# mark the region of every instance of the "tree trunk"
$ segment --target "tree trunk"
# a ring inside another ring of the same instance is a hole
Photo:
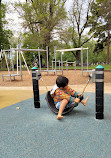
[[[80,61],[80,51],[76,51],[76,56],[75,54],[76,60],[76,65],[79,65]]]
[[[50,33],[48,33],[45,38],[45,49],[47,45],[48,47],[48,63],[49,65],[49,60],[50,56],[49,53],[50,41],[51,37]],[[47,53],[45,51],[45,67],[47,67]]]
[[[110,32],[108,30],[108,32],[107,45],[107,64],[109,64],[109,53],[110,41]]]
[[[47,53],[45,51],[45,67],[47,67]],[[50,59],[49,52],[49,46],[47,44],[48,48],[48,66],[49,64],[49,57]]]

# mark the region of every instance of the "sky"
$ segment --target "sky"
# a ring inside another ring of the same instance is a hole
[[[14,35],[14,36],[18,36],[20,31],[23,32],[24,30],[22,27],[22,23],[21,25],[22,21],[19,17],[18,13],[15,11],[14,7],[10,4],[10,0],[2,0],[2,3],[4,3],[8,5],[8,9],[9,9],[7,14],[6,12],[6,20],[8,21],[8,25],[6,26],[6,30],[7,28],[13,31]],[[17,0],[11,0],[12,5],[13,3],[19,1]],[[25,0],[20,0],[21,2],[25,2]]]
[[[2,3],[8,4],[8,8],[9,10],[7,14],[6,15],[6,20],[8,21],[8,25],[6,26],[6,30],[7,28],[13,31],[14,35],[15,36],[19,36],[20,32],[24,33],[22,32],[26,31],[22,28],[22,21],[23,23],[22,19],[20,19],[18,14],[10,4],[10,1],[13,5],[13,3],[19,1],[17,0],[10,0],[12,1],[8,0],[2,0]],[[70,7],[73,0],[67,0],[66,5],[67,10],[69,10]],[[26,0],[18,0],[21,2],[26,2]]]

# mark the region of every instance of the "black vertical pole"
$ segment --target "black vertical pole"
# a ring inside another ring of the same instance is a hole
[[[96,67],[95,70],[95,78],[96,80],[95,79],[96,87],[96,119],[104,119],[104,67],[100,65]]]
[[[30,70],[32,70],[32,78],[33,88],[34,102],[34,107],[36,108],[40,108],[40,104],[39,93],[39,87],[38,80],[36,74],[36,70],[39,70],[35,67],[34,67]]]

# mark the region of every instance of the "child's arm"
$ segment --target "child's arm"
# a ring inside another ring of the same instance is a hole
[[[79,103],[80,101],[80,99],[78,98],[76,98],[62,91],[58,90],[56,90],[56,96],[60,96],[58,98],[61,100],[65,99],[69,102],[74,102]]]
[[[79,93],[68,86],[67,91],[70,92],[71,96],[74,97],[75,97],[75,98],[74,102],[78,103],[82,101],[83,100],[83,96],[81,96],[81,93]]]
[[[78,92],[74,90],[70,87],[68,85],[67,90],[67,91],[71,96],[76,98],[78,96]]]

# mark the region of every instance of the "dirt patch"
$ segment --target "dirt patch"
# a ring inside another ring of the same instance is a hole
[[[11,87],[17,87],[28,86],[32,86],[32,75],[30,70],[30,76],[27,71],[22,71],[23,75],[23,79],[22,81],[20,76],[16,76],[14,81],[12,77],[12,82],[10,82],[10,78],[9,77],[5,77],[4,79],[4,83],[2,80],[2,74],[8,74],[8,72],[6,71],[0,71],[0,86]],[[75,70],[69,70],[68,73],[65,69],[64,71],[63,74],[65,76],[69,79],[69,84],[72,85],[76,85],[85,84],[87,82],[88,78],[88,73],[86,72],[83,73],[83,78],[82,76],[82,72],[79,70],[73,71]],[[57,72],[57,75],[54,75],[54,73],[50,72],[48,76],[47,73],[48,72],[42,72],[41,75],[42,73],[42,77],[44,81],[43,83],[40,79],[39,81],[39,85],[41,86],[44,86],[44,84],[48,86],[53,86],[55,83],[57,76],[62,74],[61,72]],[[107,83],[111,83],[111,71],[104,71],[104,82]],[[91,81],[90,84],[93,84]]]

